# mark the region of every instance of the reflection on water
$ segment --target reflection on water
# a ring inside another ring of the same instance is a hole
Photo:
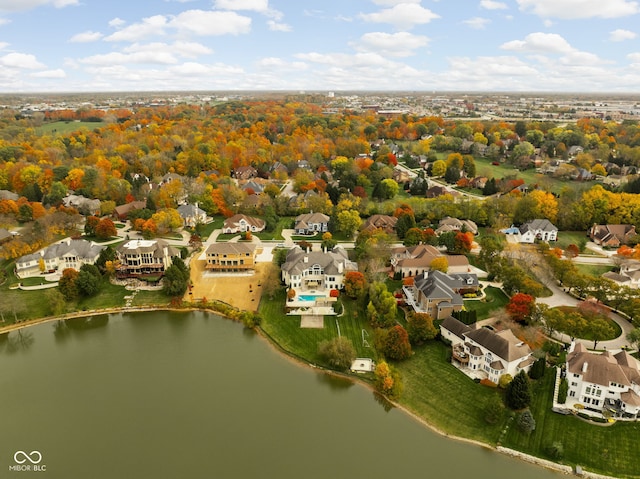
[[[376,391],[373,391],[373,395],[374,399],[377,403],[381,405],[385,412],[389,412],[390,411],[395,407],[387,398]]]
[[[110,319],[108,315],[99,315],[96,316],[63,320],[56,321],[53,328],[53,333],[57,342],[62,342],[68,339],[71,335],[79,332],[106,327]]]
[[[12,354],[21,351],[27,350],[34,344],[35,340],[33,334],[29,331],[23,329],[13,332],[0,335],[0,349]]]
[[[351,388],[355,383],[350,379],[342,377],[329,373],[316,374],[318,382],[328,386],[333,391],[339,392],[340,391],[345,391]]]

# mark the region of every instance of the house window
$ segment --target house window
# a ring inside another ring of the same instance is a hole
[[[602,392],[602,390],[598,389],[597,391],[596,389],[595,395],[596,397],[600,397]]]
[[[585,391],[587,395],[588,394],[591,394],[591,389],[592,391],[591,387],[587,387]]]
[[[576,387],[578,385],[577,382],[571,382],[571,385],[572,387]]]
[[[569,396],[571,397],[575,397],[575,391],[570,391],[570,392]]]
[[[599,404],[599,400],[593,400],[593,404],[594,406],[598,406]]]

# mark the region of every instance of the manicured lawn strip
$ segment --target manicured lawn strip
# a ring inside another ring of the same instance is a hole
[[[124,296],[132,294],[122,286],[111,284],[108,278],[103,277],[100,291],[94,296],[87,298],[83,298],[79,300],[77,305],[76,310],[85,310],[102,309],[118,307],[123,307],[125,304]]]
[[[557,414],[551,411],[554,378],[556,372],[550,368],[542,380],[537,383],[532,383],[533,401],[530,408],[537,425],[536,430],[529,436],[523,434],[512,424],[503,440],[503,446],[541,457],[547,457],[545,448],[555,441],[563,442],[565,454],[562,462],[571,466],[580,465],[589,471],[612,475],[623,478],[640,478],[640,424],[619,422],[609,427],[583,421],[576,417]]]
[[[404,391],[398,402],[437,428],[450,434],[484,442],[494,446],[499,437],[503,421],[491,426],[485,421],[483,407],[492,396],[501,392],[496,389],[479,385],[448,363],[449,348],[439,341],[433,341],[416,350],[413,357],[396,365],[403,375]]]
[[[132,306],[138,306],[161,305],[166,305],[170,303],[170,298],[161,291],[139,290],[132,302]]]
[[[15,311],[18,321],[30,319],[35,319],[51,315],[49,305],[43,296],[44,291],[33,291],[9,290],[6,284],[0,290],[0,309],[4,317],[5,324],[13,324],[16,320],[13,312],[13,305],[16,305]]]
[[[464,300],[464,308],[469,311],[476,311],[477,319],[481,320],[489,318],[497,310],[506,306],[509,301],[509,299],[505,293],[501,289],[491,286],[487,286],[484,290],[486,297],[485,301],[479,300]]]
[[[35,286],[43,284],[49,284],[53,282],[47,281],[42,277],[37,276],[39,277],[29,277],[21,279],[18,281],[24,286]]]
[[[58,122],[46,123],[36,128],[36,133],[40,135],[63,135],[80,130],[80,129],[85,128],[92,130],[96,128],[101,128],[107,125],[103,122],[65,121],[56,121]]]
[[[281,289],[272,301],[267,297],[263,297],[260,304],[259,310],[263,318],[261,325],[262,330],[275,340],[283,349],[299,357],[305,361],[323,365],[317,353],[317,346],[320,341],[332,339],[338,335],[336,323],[337,318],[341,336],[350,338],[359,357],[370,357],[374,354],[373,347],[367,348],[362,344],[362,328],[367,329],[369,336],[368,340],[371,345],[373,340],[371,331],[362,315],[358,315],[358,308],[356,302],[345,298],[342,299],[346,311],[341,317],[331,316],[325,316],[324,329],[307,329],[300,328],[300,316],[289,316],[284,313],[285,292]]]
[[[586,243],[589,240],[585,231],[562,231],[558,233],[558,240],[555,242],[550,244],[551,247],[557,247],[565,250],[569,245],[573,244],[579,246]],[[591,252],[590,250],[587,250],[587,254]]]
[[[600,265],[584,264],[580,264],[574,263],[578,272],[585,275],[589,275],[593,276],[598,277],[607,272],[611,271],[615,268],[610,265]]]

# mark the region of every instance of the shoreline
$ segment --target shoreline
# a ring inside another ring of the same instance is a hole
[[[479,447],[512,457],[543,468],[567,475],[574,475],[574,469],[570,466],[561,464],[500,446],[496,446],[476,440],[449,434],[430,423],[426,419],[400,404],[385,397],[385,399],[397,409],[430,430],[443,437]],[[240,322],[221,313],[210,309],[193,307],[181,308],[151,306],[129,307],[111,308],[103,310],[94,310],[70,313],[60,316],[48,317],[31,320],[0,327],[0,334],[7,334],[34,326],[40,325],[56,321],[108,314],[117,314],[162,311],[183,312],[193,312],[200,311],[218,317],[236,322]],[[287,352],[266,333],[259,327],[253,330],[263,340],[276,352],[289,361],[300,367],[349,380],[375,393],[375,388],[370,384],[356,376],[342,373],[314,365]],[[620,479],[614,476],[603,475],[584,470],[581,476],[596,479]]]

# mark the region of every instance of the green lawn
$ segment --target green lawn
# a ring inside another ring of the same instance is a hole
[[[491,426],[484,419],[484,406],[489,399],[497,394],[502,394],[499,390],[478,384],[451,365],[448,360],[450,348],[438,341],[433,341],[416,350],[413,357],[396,365],[402,374],[405,391],[398,402],[434,426],[450,434],[480,441],[493,445],[497,443],[502,426],[506,418]]]
[[[585,245],[588,239],[586,232],[582,231],[562,231],[558,233],[558,240],[554,243],[550,243],[550,247],[557,247],[565,250],[570,244],[574,244],[578,246]]]
[[[338,324],[341,335],[350,339],[359,357],[375,357],[375,352],[372,347],[368,347],[363,344],[363,328],[366,332],[365,337],[369,343],[373,342],[371,329],[355,301],[342,297],[341,301],[346,311],[340,316],[325,316],[323,329],[300,329],[300,316],[289,316],[284,313],[285,296],[284,289],[281,289],[272,300],[266,297],[262,298],[259,310],[263,318],[261,325],[262,330],[278,343],[283,349],[304,360],[305,361],[323,365],[317,354],[317,348],[320,341],[331,339],[338,336]]]
[[[36,128],[36,133],[40,135],[65,135],[69,133],[77,131],[83,128],[91,130],[105,126],[105,123],[101,122],[68,121],[59,121],[51,123],[46,123]]]
[[[556,441],[560,441],[564,446],[564,454],[563,463],[573,466],[577,464],[589,471],[612,475],[623,478],[640,478],[640,423],[617,423],[612,426],[604,426],[584,421],[576,417],[557,414],[551,411],[553,388],[555,372],[550,369],[542,380],[532,382],[533,402],[530,408],[537,425],[536,430],[528,437],[512,425],[503,439],[504,446],[540,457],[548,457],[544,448]]]
[[[509,301],[509,299],[505,293],[499,288],[489,286],[484,289],[486,297],[484,300],[464,300],[464,308],[469,311],[476,311],[477,319],[481,320],[489,318],[497,310],[506,306]]]
[[[615,266],[609,265],[602,265],[580,264],[575,264],[577,271],[584,275],[588,275],[598,277],[605,273],[613,270]]]

